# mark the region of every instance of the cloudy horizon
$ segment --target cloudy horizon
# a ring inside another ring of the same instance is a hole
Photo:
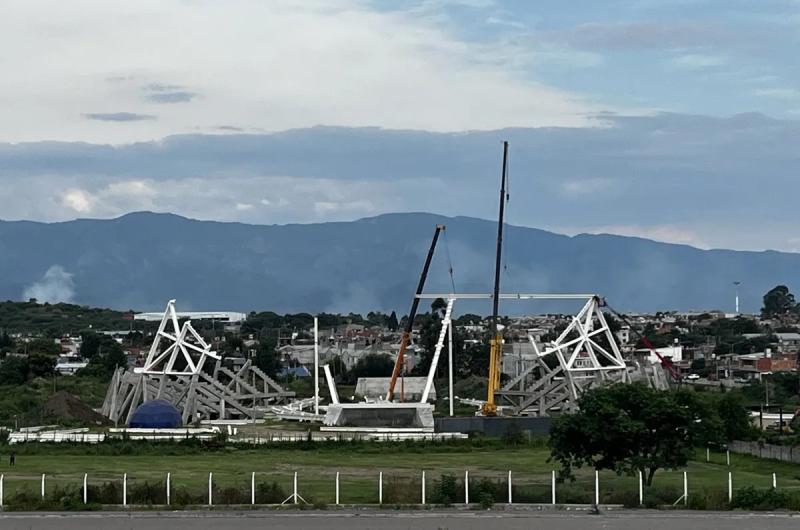
[[[493,219],[501,139],[511,141],[511,223],[569,234],[606,232],[711,248],[800,251],[794,220],[800,129],[800,71],[791,53],[800,39],[800,3],[793,0],[766,0],[757,4],[736,0],[616,0],[604,6],[585,0],[572,3],[481,0],[332,1],[143,1],[132,4],[89,0],[70,2],[11,0],[0,20],[0,36],[13,52],[0,56],[0,65],[13,74],[0,87],[3,109],[0,124],[0,218],[54,222],[84,217],[109,218],[140,210],[170,212],[193,218],[266,224],[348,220],[390,212],[419,211]]]

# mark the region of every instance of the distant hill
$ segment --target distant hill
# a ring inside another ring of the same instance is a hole
[[[21,221],[0,221],[0,299],[18,300],[33,297],[115,309],[158,310],[174,297],[182,310],[273,310],[279,312],[363,312],[371,310],[407,310],[435,224],[447,224],[447,234],[438,247],[427,291],[448,292],[452,290],[448,267],[452,262],[456,291],[488,293],[491,289],[495,222],[465,217],[448,218],[424,213],[389,214],[355,221],[299,225],[263,226],[191,220],[170,214],[134,213],[112,220],[79,220],[51,224]],[[742,310],[758,311],[763,293],[777,284],[797,285],[800,278],[800,254],[700,249],[612,235],[581,235],[570,237],[530,228],[512,226],[507,229],[503,292],[589,292],[603,294],[617,309],[637,311],[707,309],[712,308],[733,309],[733,280],[741,280]],[[564,307],[510,302],[504,305],[504,312],[555,311]],[[459,305],[464,310],[489,313],[489,302]]]

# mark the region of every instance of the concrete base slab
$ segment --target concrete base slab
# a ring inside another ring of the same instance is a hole
[[[366,428],[375,427],[433,429],[434,425],[433,412],[433,405],[425,403],[361,403],[329,405],[323,424],[332,427],[362,427]]]

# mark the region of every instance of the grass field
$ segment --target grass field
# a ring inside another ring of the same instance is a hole
[[[465,470],[469,470],[471,482],[489,479],[497,483],[498,501],[505,498],[507,471],[512,470],[515,498],[520,502],[550,502],[551,463],[547,462],[549,450],[540,447],[496,448],[432,446],[415,448],[395,448],[374,444],[352,449],[327,447],[316,450],[300,450],[283,448],[233,449],[186,455],[132,455],[110,456],[79,454],[54,448],[50,454],[18,454],[16,467],[9,468],[7,454],[3,457],[0,473],[4,474],[5,499],[25,490],[38,495],[42,473],[47,475],[46,492],[65,486],[80,487],[86,472],[92,485],[121,481],[123,474],[127,472],[129,492],[144,483],[163,483],[167,472],[171,473],[173,490],[183,489],[200,499],[207,493],[208,473],[212,471],[216,490],[235,488],[243,491],[249,503],[250,475],[257,472],[257,482],[277,483],[287,494],[291,493],[293,472],[298,472],[299,493],[310,502],[333,504],[335,473],[340,472],[340,499],[342,503],[378,503],[378,473],[384,472],[384,503],[417,503],[422,470],[426,470],[429,493],[442,474],[452,474],[462,481]],[[749,485],[761,488],[771,487],[773,473],[778,474],[778,489],[800,491],[800,466],[733,454],[730,469],[725,465],[725,454],[712,454],[712,461],[706,464],[704,452],[687,466],[690,492],[711,492],[718,497],[727,497],[727,471],[733,472],[734,489]],[[638,478],[605,471],[600,473],[602,502],[620,502],[622,496],[635,496],[638,488]],[[558,502],[594,502],[593,470],[580,470],[574,483],[557,484]],[[682,489],[682,470],[666,471],[657,472],[653,488],[645,495],[659,495],[662,501],[680,496]]]

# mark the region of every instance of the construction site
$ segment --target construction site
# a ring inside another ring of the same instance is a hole
[[[513,424],[532,432],[548,424],[549,416],[574,410],[580,396],[588,389],[610,384],[639,382],[660,390],[680,379],[669,358],[662,356],[644,336],[640,337],[657,361],[624,356],[618,344],[619,339],[608,323],[607,313],[625,321],[599,293],[510,293],[501,291],[504,215],[508,200],[507,187],[508,142],[503,149],[493,288],[491,293],[428,293],[425,288],[429,270],[445,225],[436,225],[394,356],[393,370],[384,377],[359,378],[353,398],[341,398],[330,366],[320,356],[321,339],[316,317],[313,329],[313,366],[310,372],[314,395],[298,396],[264,373],[249,358],[234,366],[210,346],[192,325],[192,319],[226,318],[227,312],[178,313],[175,300],[169,300],[163,313],[138,314],[135,318],[160,322],[142,366],[116,369],[100,412],[112,424],[136,434],[136,429],[159,427],[185,430],[206,425],[245,425],[272,420],[316,425],[313,435],[323,439],[352,436],[394,439],[463,436],[473,431],[504,432]],[[453,324],[458,302],[485,303],[491,308],[488,333],[488,374],[485,399],[459,398],[454,395]],[[571,303],[580,308],[551,339],[544,340],[531,329],[525,338],[529,344],[524,353],[508,352],[500,308],[529,301]],[[408,356],[419,337],[414,321],[421,303],[443,300],[438,333],[427,374],[414,376],[408,373]],[[473,406],[474,416],[483,420],[467,424],[455,421],[456,404]],[[446,374],[447,388],[437,389],[446,401],[448,412],[436,413],[436,374]],[[156,419],[169,414],[173,418],[162,425],[155,420],[137,420],[154,401],[167,408],[150,414]]]

